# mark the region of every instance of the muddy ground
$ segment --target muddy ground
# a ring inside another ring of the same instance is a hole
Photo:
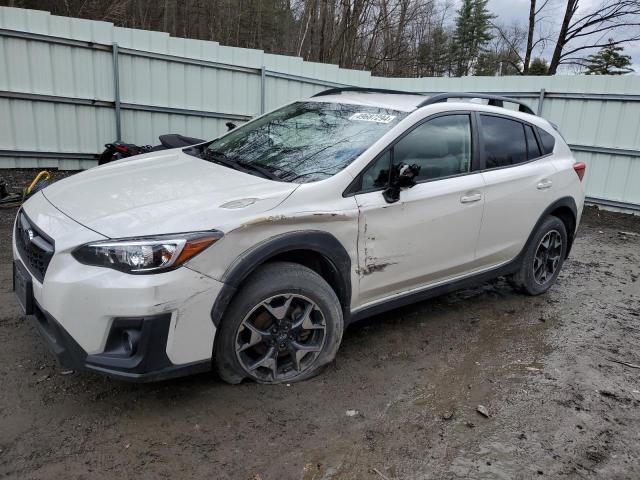
[[[120,478],[311,479],[583,478],[640,479],[640,368],[640,319],[640,218],[588,209],[572,253],[556,285],[542,297],[526,297],[515,293],[501,280],[384,314],[348,328],[336,362],[315,379],[291,386],[227,385],[208,374],[151,385],[126,384],[91,374],[66,372],[56,364],[30,325],[25,323],[11,294],[10,231],[15,209],[0,212],[0,478]],[[488,419],[476,411],[478,405],[487,407]]]

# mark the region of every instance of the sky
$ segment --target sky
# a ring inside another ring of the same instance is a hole
[[[528,15],[530,4],[530,0],[489,0],[488,7],[494,14],[498,16],[497,21],[504,24],[509,24],[517,20],[525,28],[528,21]],[[545,8],[546,24],[543,28],[547,30],[552,31],[554,35],[544,51],[542,52],[542,56],[550,60],[558,30],[563,17],[566,4],[566,0],[550,0],[549,5]],[[635,42],[635,44],[625,44],[623,53],[632,57],[632,63],[636,73],[640,75],[640,42]],[[579,8],[577,15],[581,12],[587,12],[596,6],[602,3],[602,0],[580,0]],[[597,48],[593,50],[585,52],[585,56],[598,50]]]

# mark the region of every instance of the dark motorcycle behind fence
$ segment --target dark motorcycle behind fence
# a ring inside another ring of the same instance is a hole
[[[115,142],[106,144],[105,149],[100,155],[98,165],[103,165],[111,162],[117,160],[130,157],[141,154],[169,149],[186,147],[204,142],[204,140],[184,136],[177,134],[168,134],[159,136],[160,145],[153,146],[149,145],[142,146],[121,142]]]
[[[185,136],[178,134],[166,134],[159,137],[160,145],[153,146],[149,145],[142,146],[121,142],[116,142],[105,144],[105,150],[100,154],[98,165],[102,165],[117,160],[141,154],[158,151],[176,148],[182,148],[206,142],[204,140]],[[226,122],[226,126],[229,132],[238,126],[232,122]]]

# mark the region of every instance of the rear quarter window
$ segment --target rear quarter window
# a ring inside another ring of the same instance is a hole
[[[533,129],[530,125],[525,125],[525,132],[527,143],[528,156],[529,160],[539,158],[542,154]]]
[[[543,154],[550,154],[553,152],[555,144],[555,137],[544,130],[540,128],[538,128],[539,135],[542,145]]]

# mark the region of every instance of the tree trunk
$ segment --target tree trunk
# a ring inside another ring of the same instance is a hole
[[[523,74],[527,75],[529,71],[529,67],[533,48],[533,42],[535,26],[536,14],[536,0],[531,0],[530,3],[529,21],[528,30],[527,42],[523,67]]]
[[[552,58],[548,71],[548,75],[555,75],[561,59],[562,52],[566,43],[566,38],[568,29],[578,4],[578,0],[568,0],[565,13]]]
[[[392,50],[393,54],[393,69],[392,71],[394,76],[400,76],[403,65],[401,59],[403,35],[406,24],[407,16],[407,12],[409,5],[409,0],[403,0],[401,4],[399,18],[397,26],[396,34],[393,40]]]

